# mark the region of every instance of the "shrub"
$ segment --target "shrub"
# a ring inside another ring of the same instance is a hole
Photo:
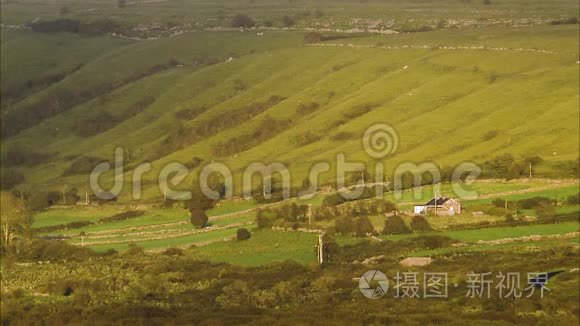
[[[514,222],[515,220],[514,216],[511,214],[506,214],[504,217],[505,222],[510,223]]]
[[[14,170],[10,169],[6,169],[2,168],[1,170],[0,168],[0,189],[5,190],[6,190],[10,189],[19,184],[25,181],[25,180],[24,176],[20,173]]]
[[[566,201],[567,203],[572,205],[576,205],[580,204],[580,193],[578,194],[569,196]]]
[[[352,233],[354,228],[353,226],[353,222],[351,218],[347,216],[343,216],[338,218],[335,220],[335,228],[337,233],[348,234],[348,233]]]
[[[174,113],[175,118],[181,120],[191,120],[207,110],[207,108],[202,106],[203,107],[196,107],[188,109],[183,109],[178,111]]]
[[[242,241],[250,239],[251,235],[251,234],[248,230],[244,228],[239,228],[241,229],[238,229],[236,234],[236,238],[238,241]]]
[[[342,196],[338,193],[336,193],[324,197],[323,201],[322,202],[322,207],[330,207],[339,205],[345,203],[347,200]]]
[[[370,103],[366,103],[358,105],[352,107],[349,111],[342,113],[345,118],[350,120],[363,115],[371,111],[379,106],[378,104]]]
[[[53,155],[49,153],[37,153],[27,148],[23,147],[11,147],[6,153],[2,159],[2,163],[6,166],[23,166],[30,167],[45,163],[46,163],[51,159]]]
[[[248,16],[243,14],[236,14],[232,19],[231,23],[232,27],[247,28],[253,27],[255,24],[254,20]]]
[[[301,147],[315,142],[320,140],[323,136],[318,132],[316,132],[309,130],[305,132],[295,136],[292,139],[292,143],[297,146]]]
[[[116,214],[112,216],[104,218],[99,218],[99,222],[105,223],[119,221],[137,217],[144,215],[145,213],[144,211],[136,210],[131,210],[133,211],[128,211]]]
[[[432,228],[424,216],[416,215],[418,216],[413,216],[413,217],[410,223],[410,227],[411,227],[413,231],[420,232],[432,231]]]
[[[396,234],[407,234],[412,232],[412,230],[408,227],[400,216],[395,215],[386,218],[383,231],[383,234],[389,234],[387,235]]]
[[[125,255],[129,256],[133,256],[142,254],[143,252],[143,248],[142,248],[135,243],[131,242],[128,246],[127,252],[126,250]]]
[[[208,222],[208,218],[204,211],[200,209],[193,209],[192,211],[191,209],[191,214],[190,221],[194,227],[199,228],[204,228]]]
[[[112,128],[117,125],[120,121],[113,115],[106,111],[97,111],[91,113],[87,115],[84,115],[78,119],[76,121],[73,128],[73,132],[80,137],[87,137],[91,136],[96,135]]]
[[[354,222],[354,229],[355,235],[361,237],[374,232],[374,229],[371,222],[367,216],[359,216]]]
[[[288,16],[283,16],[282,21],[284,27],[291,27],[295,25],[296,23],[294,19],[292,17]]]
[[[543,205],[546,206],[548,205],[553,206],[554,201],[552,199],[545,197],[539,196],[535,196],[535,197],[523,199],[518,202],[519,206],[523,209],[533,209],[539,207]]]
[[[168,248],[163,251],[163,255],[170,256],[182,256],[183,254],[183,250],[178,248],[175,248],[171,247],[173,248]]]
[[[304,43],[309,44],[319,43],[320,42],[324,40],[324,38],[322,34],[315,32],[311,32],[307,34],[306,34],[304,38]]]
[[[310,102],[308,103],[301,103],[299,104],[297,109],[296,112],[299,116],[303,116],[311,113],[318,109],[320,105],[316,102]]]
[[[276,215],[274,211],[267,209],[260,209],[257,214],[256,220],[258,228],[263,228],[271,226],[276,219]]]
[[[71,222],[62,224],[47,226],[34,229],[38,233],[43,233],[55,231],[65,229],[72,229],[85,227],[94,224],[93,222],[87,221],[74,221],[76,222]]]
[[[89,174],[97,165],[106,161],[102,159],[94,157],[86,156],[82,156],[71,163],[71,165],[63,172],[63,176],[80,175],[85,174]]]
[[[486,141],[490,140],[494,138],[498,135],[498,131],[497,130],[493,130],[484,134],[481,139],[483,140],[481,141]]]
[[[330,135],[330,139],[334,141],[343,141],[353,139],[355,135],[353,133],[345,132],[339,132],[335,134],[331,136]]]

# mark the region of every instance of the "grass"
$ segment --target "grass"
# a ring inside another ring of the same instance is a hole
[[[220,230],[185,236],[165,239],[142,241],[135,239],[135,241],[129,241],[122,243],[114,243],[101,245],[91,246],[93,250],[100,252],[112,249],[122,252],[126,250],[130,243],[134,243],[140,247],[147,250],[150,249],[159,249],[180,246],[185,246],[207,241],[218,241],[223,240],[223,238],[232,236],[236,234],[236,229],[223,229],[225,230]]]
[[[397,241],[416,237],[433,235],[444,236],[460,241],[470,243],[475,243],[480,240],[487,241],[508,238],[514,238],[532,235],[544,235],[563,234],[579,231],[579,222],[564,222],[562,223],[515,226],[492,227],[476,229],[454,230],[426,232],[395,235],[383,235],[378,238],[390,241]],[[342,235],[337,237],[337,242],[342,245],[355,243],[361,241],[361,239]]]
[[[265,116],[293,120],[291,127],[241,153],[218,159],[234,170],[234,190],[240,193],[241,171],[250,161],[287,161],[295,183],[300,183],[312,161],[333,161],[336,153],[347,152],[349,160],[369,161],[357,137],[380,116],[389,116],[388,122],[397,129],[401,142],[397,154],[384,161],[389,169],[404,161],[432,160],[444,166],[467,160],[479,161],[506,152],[520,157],[535,154],[545,157],[548,168],[555,160],[577,159],[578,153],[569,149],[578,147],[576,101],[577,71],[572,60],[532,53],[498,53],[491,57],[483,51],[397,50],[303,47],[297,34],[273,33],[263,39],[246,33],[190,33],[179,37],[135,44],[101,57],[54,87],[90,87],[99,80],[87,78],[102,66],[122,77],[171,58],[161,50],[168,47],[175,48],[174,57],[186,63],[185,67],[147,78],[139,83],[114,92],[115,101],[94,101],[56,116],[4,143],[32,146],[42,138],[47,145],[44,150],[59,153],[58,158],[49,165],[21,169],[29,183],[53,183],[82,184],[87,176],[60,177],[74,156],[89,155],[110,159],[115,145],[134,149],[132,156],[136,161],[154,158],[152,171],[145,174],[145,199],[160,198],[161,194],[153,184],[162,166],[173,161],[188,162],[194,153],[204,159],[214,159],[212,149],[215,144],[252,132]],[[258,116],[165,156],[156,154],[164,137],[180,123],[190,127],[213,116],[227,115],[230,110],[248,105],[270,95],[279,95],[287,99]],[[86,138],[73,137],[66,132],[74,116],[97,110],[121,111],[125,106],[112,106],[114,102],[137,98],[139,93],[151,93],[149,89],[158,91],[156,101],[138,115],[101,134]],[[176,121],[172,113],[195,105],[212,108],[191,121]],[[222,61],[232,55],[236,60],[207,67],[187,66],[196,56],[210,56]],[[367,103],[376,103],[379,107],[364,115],[346,121],[341,117],[354,107]],[[312,144],[298,146],[290,140],[310,130],[323,136]],[[295,111],[300,102],[318,102],[320,108],[307,117],[296,116]],[[329,138],[335,132],[346,132],[354,135],[351,140],[336,142]],[[435,131],[426,128],[434,110],[441,122]],[[496,138],[482,141],[478,135],[497,130]],[[323,181],[333,180],[333,168],[321,176]],[[192,170],[182,187],[195,179],[196,172]],[[130,187],[126,187],[121,199],[128,199]],[[492,83],[488,80],[491,73],[500,76]],[[242,82],[244,90],[237,90],[235,84]],[[554,125],[558,125],[558,133],[551,132]],[[65,131],[57,134],[53,132],[57,127]],[[27,100],[43,96],[40,92]],[[513,190],[518,185],[505,185]],[[555,121],[560,115],[569,117]],[[546,94],[539,89],[551,89]],[[492,126],[488,121],[500,121]]]
[[[259,230],[253,229],[251,239],[244,241],[222,242],[188,250],[187,254],[192,257],[202,260],[207,260],[215,262],[223,262],[245,266],[255,266],[288,260],[293,260],[302,264],[308,264],[314,262],[316,258],[316,253],[315,246],[317,242],[317,235],[298,232],[284,232]]]

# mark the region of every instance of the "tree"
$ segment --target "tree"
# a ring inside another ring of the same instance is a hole
[[[216,203],[216,201],[206,196],[201,190],[197,182],[195,187],[192,191],[192,196],[190,200],[184,203],[185,208],[191,211],[195,209],[205,211],[214,207]]]
[[[324,40],[323,36],[319,33],[315,32],[311,32],[307,34],[306,34],[304,38],[304,43],[309,44],[319,43],[320,42]]]
[[[251,234],[248,230],[244,228],[241,228],[237,230],[236,236],[237,240],[242,241],[250,239],[251,235]]]
[[[118,0],[117,3],[117,7],[120,8],[125,8],[126,6],[126,0]]]
[[[81,245],[85,246],[84,245],[84,240],[86,236],[86,233],[83,231],[82,230],[79,234],[79,236],[81,239]]]
[[[356,236],[357,236],[361,237],[374,232],[374,229],[371,222],[367,216],[360,216],[355,220],[354,227]]]
[[[283,16],[282,21],[284,27],[291,27],[295,25],[296,24],[293,18],[289,16]]]
[[[415,216],[414,215],[410,223],[410,227],[415,231],[423,232],[427,231],[431,231],[432,229],[430,225],[424,216],[418,215]]]
[[[204,228],[208,222],[208,218],[204,211],[200,209],[193,209],[192,211],[191,209],[191,214],[190,221],[194,227],[199,228]]]
[[[248,16],[243,14],[236,14],[232,19],[231,23],[232,27],[247,28],[253,27],[255,24],[254,20]]]
[[[386,218],[384,227],[383,232],[383,234],[405,234],[410,233],[412,232],[410,228],[408,227],[400,216],[395,215]]]
[[[0,192],[1,237],[1,246],[4,250],[12,245],[15,239],[26,236],[32,223],[32,218],[24,200],[13,195],[13,194],[6,192]]]
[[[347,234],[353,232],[353,223],[350,217],[346,216],[342,216],[344,217],[340,217],[335,220],[335,228],[337,233]]]

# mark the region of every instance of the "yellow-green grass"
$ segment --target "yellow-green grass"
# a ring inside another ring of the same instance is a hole
[[[180,221],[189,222],[189,218],[188,211],[184,209],[177,209],[152,209],[147,211],[145,215],[114,222],[103,223],[99,223],[77,229],[51,231],[47,234],[75,235],[82,231],[87,232],[85,233],[113,230],[120,230],[124,228],[137,227],[141,227],[160,224],[182,222]],[[94,215],[81,219],[82,220],[91,220],[96,221],[101,218],[110,217],[107,211],[101,213],[91,210]],[[59,220],[62,216],[56,215],[53,219]],[[63,223],[54,223],[58,225]],[[119,210],[115,212],[122,212]]]
[[[560,251],[560,248],[568,246],[575,241],[577,243],[579,239],[557,239],[555,240],[546,240],[531,242],[519,242],[491,245],[473,245],[465,247],[455,248],[451,248],[449,247],[436,249],[422,250],[408,253],[407,255],[412,257],[423,256],[433,256],[452,253],[459,253],[483,251],[494,251],[503,252],[497,254],[505,254],[505,252],[528,251],[540,248],[549,248],[556,252]]]
[[[61,73],[70,73],[81,64],[85,64],[94,60],[104,54],[133,43],[132,41],[104,36],[89,38],[67,33],[47,34],[32,33],[20,30],[11,30],[1,29],[2,38],[1,55],[1,69],[2,73],[0,76],[2,91],[13,90],[17,87],[23,87],[28,80],[34,81],[46,76]]]
[[[378,237],[385,240],[395,241],[412,238],[417,236],[432,235],[444,236],[467,243],[475,243],[480,240],[487,241],[508,238],[514,238],[532,235],[543,235],[564,234],[578,231],[580,226],[578,222],[562,222],[564,223],[512,226],[494,227],[472,229],[440,231],[426,232],[395,235],[383,235]],[[336,241],[340,244],[358,243],[362,239],[348,236],[338,236]]]
[[[85,207],[74,207],[59,209],[48,209],[34,214],[32,227],[35,228],[58,225],[67,223],[85,221],[96,222],[98,219],[111,216],[121,212],[124,210],[124,206],[118,206],[110,205],[108,206],[101,206],[97,207],[93,206]]]
[[[292,260],[304,264],[310,263],[316,261],[316,252],[315,247],[317,243],[317,235],[313,234],[298,232],[287,232],[251,229],[252,235],[249,240],[214,243],[206,246],[194,248],[187,251],[188,255],[195,257],[201,260],[207,260],[217,262],[223,262],[245,266],[254,266],[283,261]]]
[[[133,162],[154,158],[152,171],[145,174],[144,199],[156,200],[163,196],[156,184],[159,171],[169,162],[189,162],[193,156],[224,163],[234,170],[234,192],[240,193],[242,170],[252,161],[280,161],[288,163],[295,185],[300,185],[313,161],[334,161],[337,153],[348,153],[348,159],[372,163],[361,146],[360,137],[369,125],[379,122],[389,123],[398,130],[400,142],[397,152],[383,160],[389,174],[399,162],[432,161],[443,166],[451,166],[464,161],[480,162],[500,154],[510,153],[519,158],[538,155],[547,160],[543,165],[549,174],[553,163],[578,158],[578,71],[575,57],[523,52],[495,51],[492,56],[485,50],[450,50],[406,49],[398,50],[316,47],[302,46],[299,33],[274,33],[263,38],[250,33],[189,33],[178,37],[138,43],[99,58],[54,87],[89,88],[100,80],[106,80],[113,70],[121,77],[170,59],[165,48],[175,48],[171,55],[186,61],[201,55],[209,55],[220,60],[233,56],[234,60],[203,68],[188,66],[166,72],[172,78],[148,77],[152,85],[172,85],[160,90],[155,102],[140,114],[99,135],[83,139],[73,136],[66,130],[71,124],[72,113],[60,114],[10,139],[4,141],[3,145],[21,144],[33,147],[42,138],[45,150],[58,153],[58,159],[42,166],[20,169],[30,188],[39,184],[59,186],[65,183],[85,187],[88,176],[60,177],[75,156],[88,155],[111,159],[114,147],[122,146],[133,151]],[[158,157],[163,139],[181,124],[191,129],[213,117],[227,117],[231,111],[267,99],[271,94],[287,98],[257,116],[165,156]],[[226,157],[219,157],[212,151],[216,144],[253,132],[267,116],[277,119],[292,119],[291,125],[245,151]],[[210,109],[191,121],[177,121],[173,114],[179,110],[206,105]],[[94,105],[85,104],[72,109],[79,117],[93,110],[122,110],[104,102]],[[377,104],[372,111],[355,118],[344,118],[356,105]],[[299,103],[319,102],[320,108],[307,116],[295,114]],[[293,140],[307,132],[317,133],[321,138],[310,144],[298,144]],[[532,41],[544,42],[545,34],[536,37],[532,28],[521,30]],[[554,28],[555,33],[573,40],[578,31]],[[179,187],[187,189],[199,171],[193,171]],[[331,136],[339,132],[350,133],[351,139],[333,141]],[[323,182],[335,181],[333,163],[330,172],[320,176]],[[433,33],[434,41],[446,42],[447,34]],[[130,187],[125,187],[121,200],[130,200]],[[487,139],[482,135],[492,131],[497,136]],[[47,132],[65,125],[60,133]],[[127,172],[125,183],[130,183],[131,172]],[[240,82],[246,86],[242,91],[237,86]],[[462,35],[466,31],[448,32]],[[97,68],[102,73],[94,78]]]
[[[154,249],[160,249],[179,246],[185,246],[197,244],[208,241],[223,241],[224,239],[235,235],[237,230],[236,228],[232,228],[228,229],[225,229],[179,237],[164,239],[141,241],[138,240],[119,243],[114,243],[91,246],[92,249],[100,252],[112,249],[119,251],[123,251],[127,249],[130,243],[134,243],[142,248],[147,250]]]

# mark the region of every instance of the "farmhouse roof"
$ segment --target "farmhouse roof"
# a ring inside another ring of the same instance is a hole
[[[447,202],[447,201],[451,199],[448,197],[439,197],[431,199],[427,204],[426,202],[425,206],[436,206],[434,205],[440,206]]]

